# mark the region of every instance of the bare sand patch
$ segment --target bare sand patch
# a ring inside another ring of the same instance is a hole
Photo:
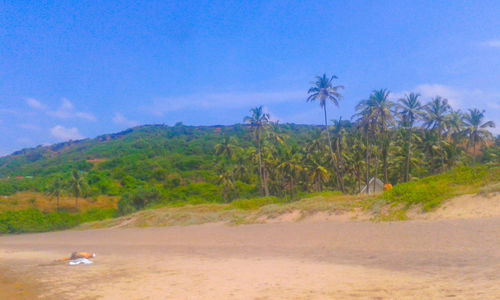
[[[4,236],[0,236],[0,268],[7,269],[19,279],[24,274],[31,274],[26,279],[39,289],[28,291],[48,299],[313,299],[424,299],[448,298],[463,299],[496,299],[500,292],[500,250],[500,218],[439,220],[384,223],[337,221],[289,222],[235,226],[212,224],[179,227],[110,229]],[[98,253],[93,265],[72,267],[53,261],[77,250]]]
[[[434,211],[424,214],[413,211],[409,216],[412,219],[425,219],[429,220],[452,219],[460,219],[483,218],[497,217],[500,216],[500,193],[492,193],[490,194],[473,194],[463,195],[449,200],[443,203],[442,206]]]

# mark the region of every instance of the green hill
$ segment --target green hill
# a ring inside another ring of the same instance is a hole
[[[68,180],[73,169],[81,171],[89,185],[84,196],[110,195],[117,196],[133,191],[141,191],[155,198],[160,198],[166,201],[222,201],[222,191],[219,185],[220,172],[226,162],[216,156],[214,147],[228,137],[241,149],[249,149],[253,147],[252,137],[246,125],[222,126],[186,126],[179,124],[172,127],[161,125],[147,125],[134,128],[118,133],[100,136],[96,138],[68,142],[18,151],[8,156],[0,158],[0,195],[9,195],[19,191],[29,190],[47,193],[56,177]],[[286,124],[280,126],[280,133],[293,137],[293,142],[304,146],[306,141],[319,134],[320,130],[315,126]],[[245,182],[239,180],[236,184],[236,194],[240,197],[250,197],[258,195],[256,175],[252,174],[253,169],[249,169]]]
[[[341,179],[347,193],[356,194],[368,177],[377,176],[395,184],[405,181],[406,132],[404,128],[392,128],[384,134],[385,139],[370,138],[368,152],[361,128],[348,121],[336,121],[331,130],[333,153],[330,153],[326,134],[321,126],[267,123],[260,131],[261,157],[255,133],[255,126],[245,125],[220,126],[150,125],[136,127],[119,133],[104,135],[99,137],[22,150],[0,159],[0,195],[10,195],[23,191],[37,192],[47,194],[53,191],[59,180],[61,195],[68,197],[95,199],[101,196],[112,196],[120,198],[118,209],[121,215],[156,205],[176,205],[186,203],[228,202],[238,199],[249,199],[267,194],[283,199],[293,200],[306,193],[339,190]],[[415,180],[456,166],[472,164],[471,154],[465,140],[455,137],[442,141],[436,139],[433,131],[415,127],[413,133],[415,142],[412,146],[412,154],[410,178]],[[492,143],[478,147],[478,160],[483,163],[499,164],[499,147]],[[82,178],[81,190],[76,195],[70,184],[74,174]]]

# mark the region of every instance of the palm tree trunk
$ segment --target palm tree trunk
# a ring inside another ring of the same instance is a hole
[[[476,140],[474,135],[473,137],[473,164],[475,167],[476,163]]]
[[[359,167],[359,166],[358,164],[357,171],[357,177],[358,189],[358,193],[362,192],[361,191],[361,171]]]
[[[383,157],[383,167],[384,179],[384,183],[388,183],[388,171],[387,160],[388,152],[385,145],[384,145],[384,149],[382,153]],[[385,144],[385,142],[383,143]]]
[[[336,175],[337,184],[344,194],[343,178],[342,178],[338,168],[333,150],[330,135],[328,128],[327,118],[326,105],[326,103],[323,107],[324,109],[324,113],[325,129],[327,133],[328,143],[333,165],[337,176]]]
[[[266,197],[269,196],[269,192],[267,176],[267,172],[265,168],[263,168],[263,176],[264,188],[264,192]]]
[[[384,183],[388,183],[388,168],[387,163],[388,149],[388,137],[386,131],[384,127],[382,127],[381,133],[382,153],[383,172],[384,176]],[[385,124],[385,120],[382,120],[383,124]]]
[[[263,171],[262,162],[261,148],[260,137],[260,127],[257,127],[256,137],[258,149],[258,155],[259,171],[259,175],[261,183],[261,188],[260,186],[261,194],[262,196],[263,189],[265,193],[265,184]]]
[[[406,182],[410,181],[409,180],[410,162],[411,149],[412,135],[412,127],[410,126],[409,130],[408,145],[406,161],[405,181]]]
[[[345,192],[344,179],[344,169],[342,157],[342,151],[341,147],[342,143],[342,137],[340,134],[339,136],[336,143],[337,158],[338,168],[340,176],[342,191],[343,192]]]
[[[369,184],[370,162],[370,158],[369,137],[368,128],[366,128],[366,151],[365,155],[366,173],[365,179],[366,181],[366,194],[369,194],[370,190],[369,188]]]
[[[377,152],[377,155],[375,157],[375,171],[373,185],[373,191],[376,192],[376,180],[378,176],[379,159],[379,156]]]
[[[444,155],[442,142],[441,131],[441,125],[439,125],[438,128],[438,139],[440,151],[441,167],[441,172],[444,172],[445,168],[444,167]]]

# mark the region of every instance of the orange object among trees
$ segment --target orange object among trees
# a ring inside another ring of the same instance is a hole
[[[384,191],[388,191],[392,189],[393,188],[392,184],[384,184],[384,188],[383,186]]]

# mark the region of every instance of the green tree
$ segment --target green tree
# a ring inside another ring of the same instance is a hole
[[[60,196],[62,195],[63,189],[64,188],[62,182],[61,178],[57,177],[56,177],[53,182],[50,188],[49,193],[51,197],[55,197],[56,199],[56,211],[59,211],[60,207]]]
[[[492,121],[488,121],[484,122],[484,112],[474,108],[468,110],[470,111],[463,116],[463,121],[465,125],[465,133],[469,139],[469,144],[472,144],[473,150],[473,162],[475,165],[476,159],[476,147],[477,143],[481,143],[488,138],[492,138],[491,133],[485,128],[494,128],[496,124]]]
[[[269,196],[269,192],[265,169],[263,167],[262,155],[261,142],[261,138],[262,132],[265,127],[269,122],[270,116],[269,114],[263,111],[263,106],[261,106],[250,109],[251,115],[244,118],[244,122],[250,125],[253,131],[255,139],[257,144],[259,171],[259,175],[261,183],[261,191],[263,187],[265,197],[266,196]]]
[[[392,108],[394,105],[394,103],[388,99],[390,92],[386,89],[382,89],[373,91],[370,97],[370,103],[372,107],[372,116],[376,121],[379,128],[381,149],[382,161],[383,165],[384,181],[386,184],[388,181],[388,149],[390,140],[388,128],[393,122]]]
[[[217,156],[221,156],[226,157],[229,162],[232,160],[235,154],[235,150],[234,139],[230,137],[226,136],[224,136],[222,142],[216,145],[215,148],[215,153]]]
[[[448,100],[438,96],[434,98],[424,107],[426,112],[424,118],[424,122],[427,128],[435,131],[438,139],[438,145],[440,153],[441,165],[441,171],[444,171],[445,165],[444,159],[443,140],[442,135],[445,127],[446,121],[446,117],[451,109],[450,105],[448,104]]]
[[[75,197],[75,207],[78,208],[78,199],[84,192],[86,187],[86,183],[84,178],[79,171],[75,170],[72,170],[71,176],[69,182],[69,186],[72,196]]]
[[[461,149],[459,146],[462,142],[464,138],[464,128],[463,115],[460,110],[456,110],[450,109],[450,113],[446,117],[445,124],[446,130],[445,135],[447,139],[449,156],[449,166],[452,167],[455,165],[456,158],[458,155]]]
[[[410,175],[410,164],[411,158],[412,140],[413,132],[412,132],[415,121],[420,120],[423,114],[422,109],[423,109],[420,100],[419,101],[420,94],[416,93],[410,93],[408,96],[408,94],[403,98],[399,99],[399,104],[398,106],[400,110],[399,112],[402,117],[401,123],[402,127],[406,128],[408,137],[407,146],[406,162],[405,167],[405,175],[404,180],[405,182],[409,181]]]
[[[318,101],[320,105],[324,112],[325,131],[326,131],[328,140],[329,148],[335,170],[337,174],[337,182],[342,192],[345,192],[344,184],[343,179],[340,175],[339,170],[339,163],[340,158],[335,158],[329,131],[328,126],[326,105],[328,101],[332,103],[337,107],[341,97],[339,90],[343,89],[343,86],[334,86],[333,80],[338,78],[334,75],[329,78],[325,73],[321,76],[316,76],[316,81],[312,82],[312,86],[309,88],[307,102],[311,102]]]

